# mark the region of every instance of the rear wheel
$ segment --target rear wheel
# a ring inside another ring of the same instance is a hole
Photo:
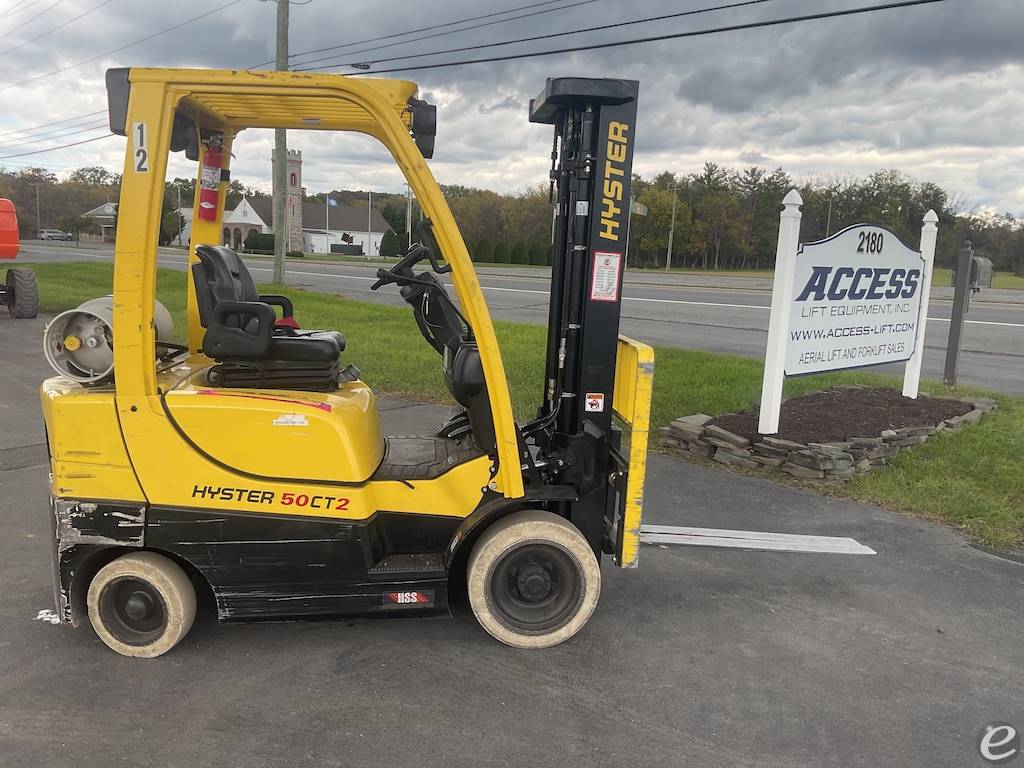
[[[510,515],[487,529],[474,547],[469,559],[467,579],[470,602],[478,621],[495,639],[517,648],[545,648],[564,642],[580,631],[592,615],[599,598],[601,583],[598,561],[589,545],[577,528],[559,516],[543,511],[525,511]]]
[[[35,318],[38,314],[39,302],[38,285],[36,275],[30,269],[12,268],[7,271],[5,283],[6,283],[7,295],[6,300],[9,313],[12,317],[19,319]]]
[[[141,552],[124,555],[99,570],[90,584],[87,599],[90,621],[96,633],[107,646],[118,653],[130,657],[153,658],[169,651],[185,636],[191,627],[196,613],[196,595],[192,584],[181,567],[165,556],[152,552]]]

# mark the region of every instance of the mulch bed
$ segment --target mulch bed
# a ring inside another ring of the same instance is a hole
[[[775,437],[800,443],[844,441],[857,436],[877,436],[886,430],[942,424],[943,420],[963,415],[972,410],[972,404],[960,400],[921,396],[915,400],[903,397],[901,392],[891,388],[868,389],[848,389],[838,388],[827,392],[811,393],[789,399],[782,404],[779,432]],[[711,423],[735,434],[756,441],[759,437],[757,409],[747,412],[716,417]]]

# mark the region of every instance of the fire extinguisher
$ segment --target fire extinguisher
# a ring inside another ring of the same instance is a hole
[[[223,149],[219,140],[215,139],[210,141],[203,156],[203,163],[199,195],[198,216],[201,220],[212,221],[217,220],[217,208],[219,200],[219,188],[222,176],[223,156]]]

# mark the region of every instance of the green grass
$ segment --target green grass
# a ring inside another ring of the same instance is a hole
[[[992,289],[999,289],[1024,290],[1024,276],[1014,274],[1010,272],[1003,272],[997,271],[993,273],[993,280]],[[940,268],[934,270],[932,278],[932,287],[951,287],[952,270],[948,268]]]
[[[985,544],[1006,549],[1024,548],[1024,399],[986,392],[998,400],[1000,408],[977,425],[955,434],[942,434],[918,449],[895,457],[887,469],[866,474],[829,492],[954,524]],[[440,374],[438,355],[423,342],[408,309],[359,302],[335,296],[279,286],[263,286],[269,291],[285,293],[295,301],[297,318],[305,327],[338,328],[347,339],[346,360],[358,366],[367,382],[378,391],[436,401],[449,401]],[[759,400],[762,366],[760,360],[671,348],[657,348],[652,420],[655,426],[663,426],[678,416],[702,412],[712,415],[747,409]],[[496,326],[517,419],[532,417],[541,394],[545,334],[544,327],[499,321]],[[83,300],[111,292],[112,265],[86,262],[30,265],[39,275],[43,311],[52,313],[75,306]],[[788,380],[785,387],[789,396],[844,383],[900,387],[896,377],[860,372],[843,372]],[[158,272],[157,294],[175,318],[177,334],[185,333],[185,272],[163,269]],[[940,383],[924,382],[922,389],[934,395],[948,392]],[[981,392],[967,388],[958,388],[954,396]]]

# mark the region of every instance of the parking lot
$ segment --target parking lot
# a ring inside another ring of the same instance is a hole
[[[637,572],[605,567],[603,599],[587,630],[570,643],[542,652],[513,651],[489,638],[464,606],[453,619],[218,625],[208,610],[178,649],[154,661],[126,659],[109,652],[86,625],[74,630],[33,619],[52,604],[44,435],[34,390],[49,373],[39,348],[43,321],[16,321],[0,319],[0,766],[361,766],[604,765],[675,766],[981,766],[975,742],[982,725],[996,719],[1024,728],[1024,646],[1021,642],[1024,565],[980,551],[946,528],[898,514],[656,456],[650,464],[645,522],[855,537],[878,552],[877,556],[765,553],[644,547]],[[387,430],[408,432],[439,420],[439,408],[386,399],[382,406]]]

